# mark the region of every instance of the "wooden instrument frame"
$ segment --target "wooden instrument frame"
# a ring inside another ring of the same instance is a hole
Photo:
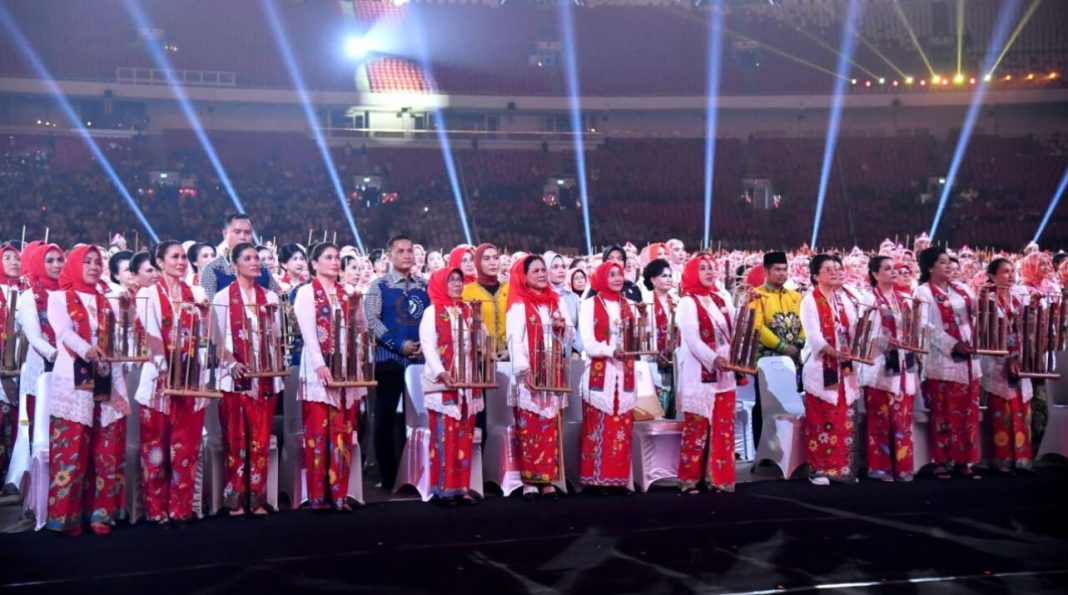
[[[175,317],[170,342],[172,348],[165,355],[169,367],[163,377],[164,387],[162,391],[164,395],[174,397],[220,399],[224,396],[222,390],[215,390],[210,387],[217,386],[218,361],[214,330],[215,305],[177,301],[170,303]],[[182,346],[180,318],[182,309],[191,309],[196,318],[192,335],[185,349],[178,349]],[[208,314],[205,319],[203,307],[206,305]],[[207,373],[207,380],[202,376]]]

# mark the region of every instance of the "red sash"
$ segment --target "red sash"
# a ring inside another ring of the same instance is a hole
[[[1020,331],[1014,332],[1016,321],[1016,315],[1023,306],[1017,297],[1008,294],[1008,288],[1003,292],[996,292],[998,304],[1008,320],[1008,326],[1009,330],[1007,344],[1009,351],[1016,353],[1020,353],[1022,349],[1022,341],[1018,334]],[[1008,299],[1001,298],[1003,293],[1008,295]],[[1026,332],[1025,328],[1020,330]]]
[[[654,294],[653,298],[654,310],[654,320],[657,332],[657,349],[665,358],[670,359],[670,353],[667,353],[669,346],[667,343],[670,327],[674,313],[675,305],[672,300],[670,294],[666,296],[668,304],[667,309],[663,306],[660,299]]]
[[[92,344],[91,336],[92,330],[88,310],[82,302],[76,290],[69,288],[66,292],[67,310],[72,324],[72,328],[79,337],[87,343]],[[73,369],[75,386],[81,385],[95,377],[95,369],[90,367],[89,362],[74,354],[75,358]],[[100,292],[94,292],[98,333],[104,332],[106,328],[106,310],[110,305],[105,297]]]
[[[848,344],[849,337],[849,322],[845,310],[836,302],[833,306],[818,286],[813,288],[813,294],[817,308],[821,332],[826,342],[834,349],[840,350],[836,328],[836,320],[845,330],[845,339]],[[823,355],[822,360],[825,373],[832,370],[836,372],[840,366],[838,359],[829,355]]]
[[[39,324],[42,334],[52,347],[56,347],[56,339],[55,332],[48,319],[47,312],[47,305],[49,293],[39,282],[34,284],[31,288],[33,292],[36,309],[38,316]]]
[[[610,338],[610,318],[603,297],[596,296],[594,306],[594,337],[599,342],[607,342]],[[604,391],[604,387],[606,378],[607,358],[603,357],[593,357],[591,363],[589,382],[591,390]],[[624,369],[624,382],[623,391],[630,392],[634,390],[635,384],[634,359],[629,357],[623,359]],[[621,297],[619,301],[621,322],[632,320],[633,316],[627,301]]]
[[[945,332],[958,341],[963,341],[959,324],[953,311],[949,296],[933,283],[927,283],[940,314]],[[969,323],[972,315],[972,302],[971,298],[966,291],[950,283],[948,287],[964,299]]]
[[[317,336],[319,340],[320,352],[325,356],[333,353],[335,349],[333,331],[332,307],[326,289],[318,278],[313,278],[312,283],[313,295],[315,303]],[[340,284],[335,284],[335,298],[342,311],[342,315],[347,324],[351,324],[348,300]]]
[[[194,325],[196,321],[192,311],[193,293],[191,288],[183,282],[179,281],[180,299],[184,304],[179,316],[180,332],[180,344],[177,348],[179,352],[184,352],[188,349]],[[156,286],[159,298],[161,313],[160,327],[165,351],[169,353],[172,349],[171,338],[175,321],[171,302],[164,282],[160,281]]]
[[[543,324],[536,306],[524,300],[523,304],[525,309],[527,325],[526,329],[530,369],[533,375],[535,370],[543,370],[548,366],[545,361],[546,349],[543,333]],[[558,302],[554,301],[549,313],[551,321],[559,311]],[[564,378],[548,379],[551,384],[561,385]]]
[[[252,359],[252,341],[248,334],[249,330],[246,318],[246,309],[238,283],[234,281],[228,288],[229,296],[229,319],[235,359],[239,362],[248,365]],[[266,291],[256,283],[254,286],[256,305],[255,315],[262,321],[268,316],[266,307],[267,303]],[[273,393],[272,378],[260,378],[260,397]],[[241,392],[251,390],[252,386],[251,379],[234,380],[234,392]],[[260,347],[259,354],[259,366],[261,370],[266,370],[267,366],[265,345]]]
[[[894,301],[893,306],[887,297],[883,295],[880,289],[876,287],[873,292],[880,306],[885,307],[885,311],[881,314],[881,327],[889,337],[897,338],[896,319],[894,305],[896,305],[899,312],[902,308],[901,295],[895,291],[891,293]]]
[[[446,371],[451,372],[454,354],[454,348],[452,326],[448,307],[435,306],[436,314],[435,326],[437,334],[438,353]],[[456,305],[463,320],[465,327],[470,327],[472,313],[468,304],[462,303]],[[442,392],[442,399],[444,404],[449,405],[456,403],[458,395],[456,390]]]
[[[701,339],[709,349],[715,351],[716,347],[715,330],[714,323],[708,311],[700,301],[697,296],[692,296],[695,304],[698,321],[699,335]],[[701,365],[701,382],[706,384],[718,382],[718,371],[714,368],[710,370]],[[730,318],[727,312],[723,314],[728,324],[728,330],[730,327]]]

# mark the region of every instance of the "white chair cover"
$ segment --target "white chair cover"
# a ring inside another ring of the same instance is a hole
[[[683,428],[683,422],[676,420],[650,420],[635,423],[633,427],[632,468],[632,477],[631,490],[636,481],[639,490],[644,493],[656,482],[671,480],[677,480]]]
[[[24,503],[25,510],[32,512],[35,518],[35,531],[43,528],[47,520],[48,491],[50,482],[49,438],[50,428],[49,400],[51,393],[52,373],[41,373],[38,379],[36,390],[35,421],[32,442],[29,485]]]
[[[29,419],[27,409],[27,398],[20,398],[18,409],[18,422],[16,438],[11,454],[8,471],[3,485],[13,485],[21,494],[25,494],[30,466],[31,456],[31,438],[29,434]]]
[[[222,437],[222,430],[218,413],[219,399],[205,408],[204,440],[202,444],[201,463],[203,490],[210,499],[209,514],[216,515],[223,507],[223,490],[225,483],[225,454]],[[267,496],[267,506],[273,510],[278,510],[279,472],[279,455],[276,435],[272,434],[270,438],[268,457],[268,475],[266,484]]]
[[[133,398],[129,399],[131,411],[125,418],[126,428],[125,469],[126,510],[130,524],[134,524],[144,515],[143,484],[143,472],[140,455],[140,404]],[[135,395],[140,381],[141,373],[141,366],[131,366],[125,377],[128,395]],[[198,509],[198,502],[194,502],[194,510]]]
[[[507,405],[507,396],[511,388],[511,377],[512,363],[502,362],[497,364],[496,377],[498,388],[486,392],[486,408],[487,434],[484,446],[485,452],[482,466],[488,483],[496,484],[506,497],[522,486],[520,475],[518,442],[515,432],[514,411]]]
[[[803,399],[796,386],[796,368],[793,359],[783,356],[761,358],[757,363],[763,419],[761,441],[756,450],[755,463],[767,460],[777,464],[786,479],[805,461],[801,419],[805,413]]]

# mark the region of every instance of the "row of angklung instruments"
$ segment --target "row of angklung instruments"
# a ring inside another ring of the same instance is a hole
[[[1020,377],[1054,378],[1055,352],[1068,349],[1068,301],[1059,293],[1025,301],[1012,321],[999,310],[999,297],[1004,304],[1009,289],[990,285],[979,288],[971,323],[975,329],[973,349],[979,355],[1008,356],[1011,334],[1019,338],[1021,359]],[[172,305],[176,318],[184,313],[195,319],[190,336],[180,336],[183,325],[172,325],[163,390],[170,396],[221,398],[218,369],[220,348],[214,324],[228,318],[227,307],[176,301]],[[246,378],[282,377],[290,374],[294,339],[300,334],[290,305],[284,296],[279,305],[249,305],[241,323],[251,349]],[[350,296],[348,303],[337,309],[332,322],[334,343],[325,355],[333,380],[331,388],[375,387],[375,338],[364,323],[360,296]],[[459,389],[496,389],[496,368],[498,348],[481,317],[481,302],[474,301],[463,304],[471,316],[458,318],[451,387]],[[108,310],[98,341],[106,362],[135,364],[150,361],[148,338],[136,316],[144,307],[133,298],[119,297],[117,316]],[[625,319],[618,330],[619,349],[624,358],[659,357],[662,365],[669,365],[680,340],[676,325],[669,324],[667,342],[658,342],[658,331],[652,321],[651,304],[633,304],[635,316]],[[570,392],[567,361],[572,351],[564,333],[548,324],[531,362],[530,389],[541,391]],[[738,373],[755,375],[759,341],[758,315],[764,298],[756,291],[746,291],[743,306],[737,313],[730,345],[728,368]],[[7,308],[0,327],[0,378],[18,377],[29,342],[17,331],[14,308]],[[874,307],[859,304],[859,315],[851,335],[848,357],[857,363],[874,364],[876,340],[883,329],[874,324]],[[896,336],[888,338],[891,347],[926,354],[920,302],[906,296]],[[83,386],[105,400],[109,386]],[[106,384],[102,376],[94,380]]]

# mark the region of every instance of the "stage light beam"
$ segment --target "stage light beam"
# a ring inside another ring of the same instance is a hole
[[[849,60],[855,50],[855,38],[851,33],[859,17],[861,10],[861,0],[849,0],[847,11],[841,35],[842,46],[837,65],[839,78],[835,83],[821,170],[814,223],[810,245],[814,251],[817,245],[818,235],[837,142],[843,103],[846,92],[844,80],[849,71]]]
[[[582,123],[581,103],[573,21],[570,4],[563,4],[558,7],[560,14],[564,64],[565,84],[569,100],[571,130],[574,147],[578,181],[587,253],[592,254],[592,240],[589,216],[589,198],[586,173],[583,136],[584,128]]]
[[[356,60],[362,60],[370,53],[370,45],[368,40],[365,36],[351,35],[345,39],[343,47],[345,54],[350,58]]]
[[[277,46],[282,56],[286,69],[298,95],[303,113],[325,166],[337,199],[360,252],[366,255],[366,252],[345,193],[310,99],[308,96],[302,74],[293,54],[288,38],[272,0],[261,0],[261,4],[269,24]]]
[[[211,142],[192,103],[188,98],[182,85],[170,74],[173,70],[168,57],[154,44],[146,41],[146,47],[157,69],[165,71],[167,75],[168,86],[171,90],[181,111],[186,118],[194,134],[204,150],[215,173],[226,190],[229,197],[234,206],[238,211],[243,213],[247,212],[243,204]],[[125,0],[126,7],[139,30],[149,30],[153,28],[137,0]]]
[[[714,159],[715,155],[718,113],[718,100],[720,84],[720,71],[722,58],[723,14],[723,0],[715,0],[710,8],[710,21],[707,82],[708,87],[706,117],[706,137],[705,158],[703,247],[708,248],[710,244],[712,224],[712,206],[714,182]]]
[[[984,72],[992,75],[996,70],[1002,60],[1014,43],[1028,22],[1041,4],[1043,0],[1033,0],[1016,26],[1002,49],[990,68]]]
[[[956,0],[956,45],[957,55],[956,72],[957,76],[961,76],[962,70],[963,47],[964,27],[964,0]]]
[[[1068,185],[1068,169],[1066,169],[1054,194],[1048,207],[1032,240],[1033,243],[1038,244],[1043,232],[1059,203]]]
[[[464,203],[463,191],[458,170],[451,149],[446,118],[443,112],[435,103],[431,110],[433,114],[435,135],[441,151],[454,200],[466,242],[470,245],[474,243],[467,218]],[[426,46],[426,37],[424,25],[417,10],[412,10],[408,14],[413,20],[417,34],[414,38],[418,60],[423,71],[433,86],[434,82],[433,68],[429,52]]]
[[[934,218],[928,234],[933,241],[950,196],[960,167],[967,149],[975,124],[980,113],[989,83],[980,79],[973,94],[952,159],[949,171],[945,177],[946,182],[943,186]],[[1007,0],[1003,5],[996,22],[980,72],[990,72],[996,57],[995,53],[1005,42],[1010,24],[1019,7],[1020,0]]]
[[[928,70],[930,75],[934,76],[935,72],[914,31],[909,22],[907,17],[902,9],[898,0],[895,0],[890,3],[893,6],[898,17],[909,36],[913,44]]]
[[[108,160],[87,131],[81,124],[80,118],[53,78],[50,72],[5,8],[0,3],[0,21],[39,79],[46,85],[64,116],[93,155],[119,194],[154,242],[159,242],[159,237],[129,193],[121,179]]]

